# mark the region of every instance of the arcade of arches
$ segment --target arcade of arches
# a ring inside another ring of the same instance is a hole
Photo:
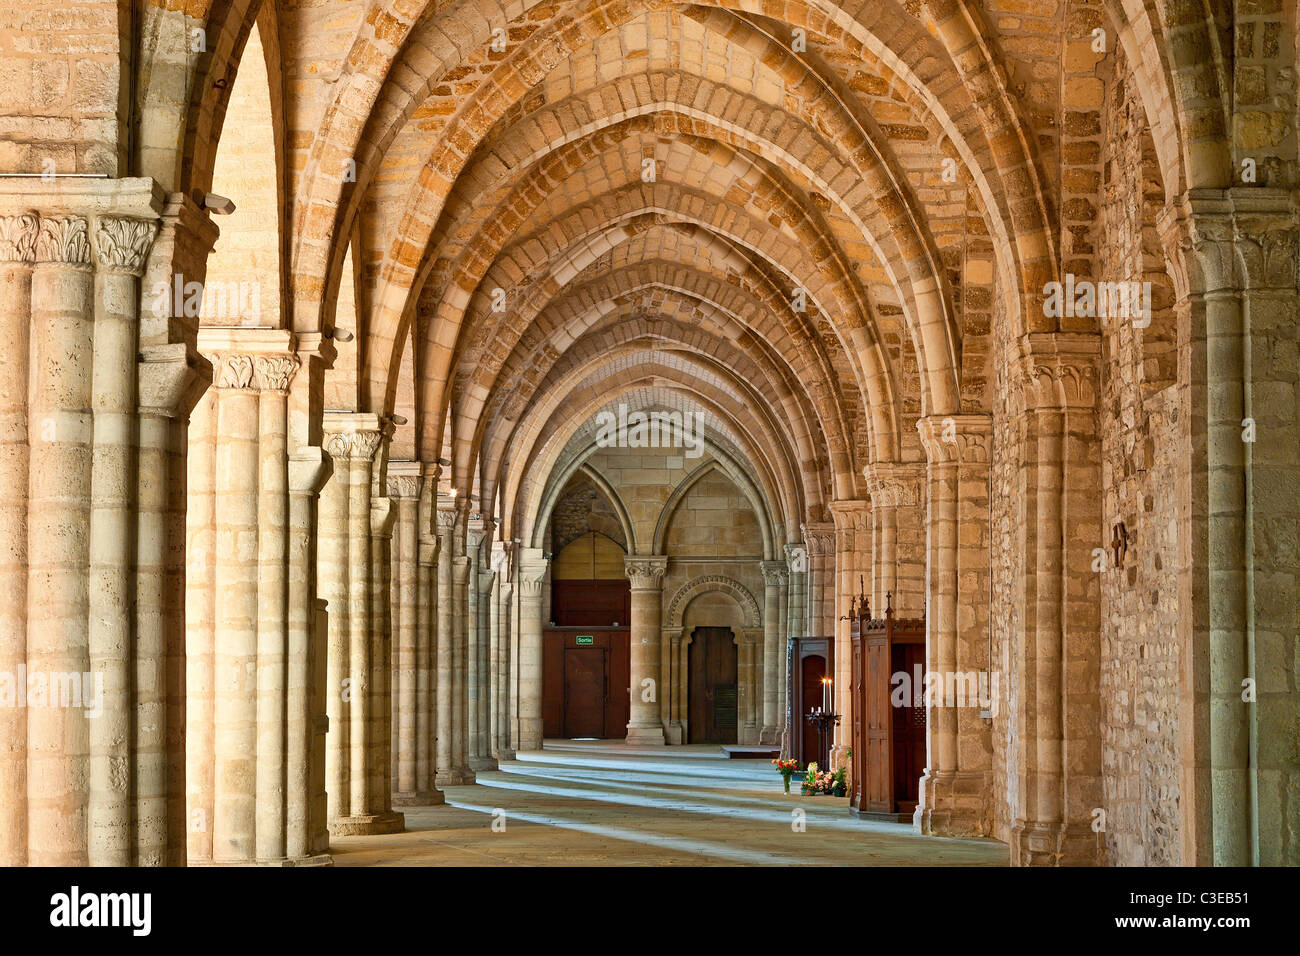
[[[709,741],[779,749],[785,739],[787,638],[833,637],[837,762],[850,747],[850,614],[859,596],[923,621],[927,670],[990,677],[987,701],[929,700],[915,827],[938,849],[952,836],[1000,840],[1015,865],[1300,864],[1300,344],[1297,302],[1297,9],[1279,0],[449,0],[10,0],[0,21],[0,697],[0,863],[94,865],[328,861],[330,838],[400,839],[404,807],[427,807],[555,736],[625,738],[640,750]],[[32,683],[90,674],[98,712],[33,698]],[[702,708],[694,687],[706,670],[735,693]],[[567,655],[576,628],[600,653]]]

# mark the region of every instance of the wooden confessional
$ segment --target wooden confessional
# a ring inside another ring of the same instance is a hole
[[[925,620],[894,618],[891,593],[887,593],[884,618],[873,619],[865,592],[855,607],[851,606],[852,684],[852,770],[849,791],[851,812],[908,815],[917,807],[919,780],[924,771],[926,756],[926,710],[923,702],[925,654]],[[894,674],[906,675],[906,680],[893,681]]]

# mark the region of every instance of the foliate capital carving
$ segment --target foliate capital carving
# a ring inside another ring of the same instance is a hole
[[[80,216],[41,218],[35,252],[37,262],[89,265],[91,261],[87,220]]]
[[[1243,268],[1244,287],[1249,290],[1272,289],[1295,289],[1297,270],[1297,233],[1293,222],[1278,217],[1240,216],[1235,221],[1235,249]]]
[[[918,419],[917,426],[929,463],[976,463],[987,464],[989,460],[992,428],[991,416],[984,414],[963,414],[946,416],[931,416]]]
[[[1099,338],[1096,334],[1078,333],[1031,333],[1026,338],[1022,361],[1022,372],[1025,383],[1030,387],[1039,408],[1090,409],[1095,407],[1098,391],[1098,374]]]
[[[781,586],[787,583],[788,577],[788,569],[784,561],[763,561],[760,566],[766,586]]]
[[[128,273],[137,277],[141,275],[158,229],[157,221],[112,217],[103,217],[96,220],[95,243],[97,258],[100,268],[112,272]]]
[[[541,599],[545,574],[544,570],[522,572],[519,580],[520,594],[521,599]]]
[[[903,508],[920,506],[923,501],[923,483],[924,466],[919,463],[877,462],[867,466],[864,470],[872,498],[873,508]]]
[[[662,556],[644,555],[646,556],[629,556],[625,558],[625,571],[631,580],[631,585],[634,590],[659,589],[662,585],[662,580],[667,568],[667,556]]]
[[[834,555],[836,546],[835,527],[833,522],[804,523],[801,528],[804,538],[806,553],[811,556],[819,556]]]
[[[252,355],[241,353],[216,353],[207,355],[214,368],[213,384],[215,388],[231,389],[253,389],[254,364]]]
[[[387,492],[390,497],[401,498],[418,499],[420,491],[421,478],[414,476],[406,475],[398,476],[389,475],[387,479]]]
[[[466,523],[466,536],[469,550],[476,553],[486,538],[489,525],[481,513],[472,513],[467,516]]]
[[[40,218],[34,211],[12,216],[0,216],[0,262],[16,262],[31,263],[35,261],[36,242],[39,231]]]
[[[446,508],[440,507],[435,510],[435,527],[437,535],[441,537],[454,531],[458,515],[454,508]]]
[[[383,432],[379,430],[362,430],[327,433],[324,444],[326,450],[332,458],[359,461],[368,461],[372,460],[383,438]]]
[[[253,387],[263,390],[286,392],[301,363],[300,359],[295,355],[254,355],[253,360],[254,367]]]

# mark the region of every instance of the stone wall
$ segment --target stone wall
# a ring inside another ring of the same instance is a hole
[[[1019,420],[1023,404],[1015,365],[1016,343],[1012,334],[1003,294],[994,296],[993,323],[993,423],[991,465],[990,559],[991,569],[992,669],[999,674],[999,698],[995,709],[992,733],[993,837],[1007,842],[1018,805],[1016,748],[1015,741],[1020,693],[1016,663],[1023,605],[1016,588],[1023,572],[1019,533],[1021,493],[1019,469],[1025,453]]]
[[[1117,61],[1104,116],[1106,181],[1099,225],[1098,258],[1103,280],[1128,281],[1143,278],[1152,284],[1152,315],[1136,321],[1119,315],[1100,318],[1103,333],[1099,417],[1102,444],[1103,532],[1109,543],[1122,522],[1128,545],[1121,559],[1108,547],[1102,574],[1101,670],[1104,843],[1110,863],[1121,865],[1176,865],[1180,863],[1179,812],[1177,501],[1177,406],[1174,389],[1168,386],[1164,332],[1171,323],[1172,292],[1164,272],[1153,221],[1162,197],[1159,172],[1138,93],[1121,55]]]

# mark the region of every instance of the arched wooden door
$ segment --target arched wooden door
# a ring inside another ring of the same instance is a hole
[[[698,627],[693,631],[688,660],[689,684],[689,743],[735,744],[738,738],[738,649],[731,629],[724,627]]]

